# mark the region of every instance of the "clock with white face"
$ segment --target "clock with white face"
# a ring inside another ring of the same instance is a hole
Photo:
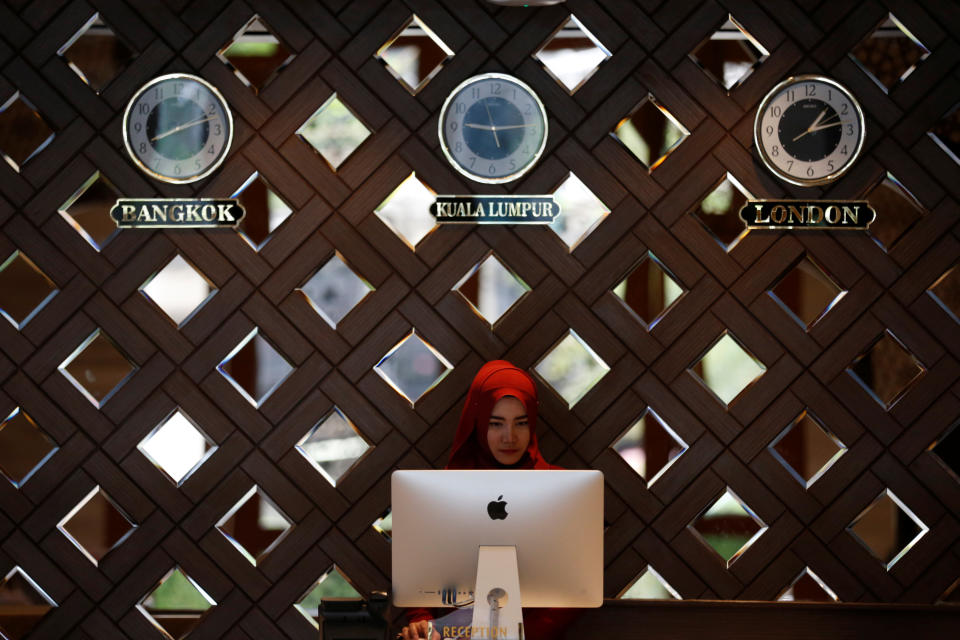
[[[472,180],[484,183],[503,183],[515,180],[530,170],[541,156],[546,145],[547,135],[547,116],[543,105],[534,92],[525,84],[512,76],[496,73],[489,73],[469,78],[454,89],[443,104],[439,120],[439,136],[443,152],[453,167]]]
[[[171,74],[156,78],[145,85],[133,96],[124,113],[123,128],[124,142],[130,157],[147,175],[170,183],[190,183],[207,176],[223,162],[231,145],[233,129],[232,115],[223,97],[215,87],[199,77],[185,74]]]
[[[787,182],[802,186],[812,186],[832,182],[850,168],[859,155],[863,145],[865,131],[863,114],[859,104],[847,89],[831,79],[814,75],[802,75],[787,79],[772,89],[760,104],[755,120],[754,140],[762,161],[776,175]]]

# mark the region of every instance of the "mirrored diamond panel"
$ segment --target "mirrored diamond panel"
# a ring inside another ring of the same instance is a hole
[[[412,94],[418,93],[442,68],[452,57],[454,53],[440,38],[414,14],[394,37],[382,46],[375,56],[384,64],[389,72]]]
[[[754,356],[729,332],[724,332],[721,336],[696,364],[690,370],[726,407],[766,371],[766,367]]]
[[[728,15],[726,22],[708,38],[689,54],[694,61],[722,86],[729,91],[741,84],[760,63],[767,59],[769,53],[732,15]]]
[[[774,456],[805,488],[809,488],[816,481],[847,451],[847,447],[835,436],[829,432],[819,419],[810,410],[805,410],[768,446]]]
[[[649,407],[638,420],[612,445],[615,452],[651,486],[673,463],[681,455],[688,449],[688,445]]]
[[[652,566],[648,565],[632,584],[618,597],[622,599],[650,599],[655,600],[682,599],[680,595]]]
[[[571,93],[575,92],[595,73],[598,68],[611,54],[604,46],[573,14],[547,41],[534,55],[544,66],[548,73]]]
[[[276,231],[292,214],[292,209],[270,186],[258,173],[254,172],[238,189],[231,197],[237,198],[246,213],[237,227],[237,231],[251,247],[258,251],[264,247]]]
[[[151,591],[140,602],[137,607],[147,620],[165,637],[171,640],[181,640],[196,628],[216,603],[202,588],[178,566],[168,572]]]
[[[298,289],[306,298],[312,307],[329,326],[335,328],[374,288],[348,265],[342,255],[338,252],[332,257],[305,283]]]
[[[612,134],[622,144],[647,168],[652,171],[664,161],[669,154],[689,136],[689,132],[651,93],[628,115],[616,126]]]
[[[718,184],[700,203],[697,208],[693,210],[692,214],[725,251],[731,250],[748,232],[739,216],[739,211],[748,199],[754,198],[730,173],[726,173],[724,177]]]
[[[831,277],[809,256],[805,256],[801,261],[792,267],[769,291],[772,296],[800,325],[806,328],[812,326],[836,304],[840,301],[846,291],[841,289]]]
[[[10,640],[19,640],[26,637],[30,632],[57,604],[20,566],[14,566],[0,581],[0,637]]]
[[[111,83],[135,58],[136,54],[104,21],[99,13],[95,13],[88,21],[57,53],[67,61],[69,67],[98,94]]]
[[[158,307],[179,327],[185,324],[217,291],[216,287],[188,261],[178,253],[161,269],[147,280],[139,289],[142,293]]]
[[[322,600],[342,598],[359,599],[363,596],[354,588],[338,566],[336,564],[323,574],[304,596],[294,605],[297,610],[312,623],[315,628],[319,629],[319,607]]]
[[[889,570],[930,530],[892,491],[886,489],[847,527],[847,531]]]
[[[849,55],[885,90],[891,89],[908,77],[921,62],[929,56],[930,52],[904,24],[891,13],[883,21],[875,30],[856,46]]]
[[[596,229],[610,213],[609,208],[571,171],[554,193],[555,201],[559,204],[562,214],[556,217],[548,227],[561,238],[571,252]]]
[[[609,367],[577,333],[571,330],[551,349],[544,355],[534,368],[541,378],[572,407],[584,397],[609,371]]]
[[[334,172],[361,145],[372,132],[334,92],[304,125],[296,132],[299,136],[312,146],[324,159]]]
[[[22,328],[51,300],[58,290],[52,280],[25,254],[19,250],[13,252],[0,266],[0,313],[18,329]]]
[[[59,371],[95,406],[99,408],[107,402],[138,369],[138,368],[99,327],[83,342],[74,351],[59,367]]]
[[[115,186],[99,172],[95,172],[59,209],[59,213],[72,228],[97,251],[101,251],[120,231],[108,213],[121,195]]]
[[[255,15],[235,37],[231,42],[218,53],[218,57],[233,70],[236,76],[246,85],[257,91],[263,88],[281,72],[293,59],[294,55],[275,34],[264,19]]]
[[[59,448],[40,428],[32,418],[20,408],[15,408],[0,424],[0,471],[15,487],[20,488]]]
[[[280,352],[259,333],[259,329],[255,328],[230,352],[216,369],[233,385],[235,389],[255,407],[260,407],[294,370],[292,366]]]
[[[870,394],[882,406],[889,410],[909,388],[926,373],[926,369],[922,364],[902,343],[893,333],[887,330],[862,354],[851,363],[848,371]]]
[[[826,584],[823,580],[807,567],[804,569],[778,597],[777,601],[790,602],[838,602],[838,597]]]
[[[438,351],[412,331],[382,358],[374,367],[374,371],[413,406],[423,395],[438,385],[452,369],[453,365]]]
[[[32,104],[18,92],[14,92],[12,96],[0,106],[0,155],[14,170],[19,172],[27,162],[50,144],[54,137],[54,132]]]
[[[293,525],[291,521],[258,486],[254,486],[221,518],[216,527],[239,552],[252,564],[256,565],[266,557],[285,537]]]
[[[488,322],[492,326],[518,302],[531,289],[522,279],[501,262],[493,252],[489,252],[486,257],[476,265],[453,287],[470,305],[472,309]]]
[[[335,407],[311,429],[297,445],[297,450],[312,463],[319,473],[332,485],[336,486],[342,477],[347,474],[372,447],[370,443],[348,417],[339,408]]]
[[[156,427],[138,445],[138,449],[177,486],[181,485],[203,462],[213,454],[217,447],[181,409],[177,409]]]
[[[728,487],[723,495],[713,503],[688,526],[698,536],[725,561],[727,567],[733,564],[767,529],[767,525]]]
[[[413,251],[417,244],[437,227],[436,220],[428,208],[436,200],[436,193],[412,172],[374,211],[379,219]]]
[[[614,292],[633,313],[648,329],[652,329],[672,305],[683,294],[683,290],[660,261],[648,251],[631,273],[614,288]]]
[[[94,565],[98,565],[105,555],[123,542],[136,526],[131,520],[98,485],[80,501],[60,522],[57,527]]]

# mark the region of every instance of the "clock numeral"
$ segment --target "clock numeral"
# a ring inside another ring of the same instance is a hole
[[[149,113],[150,112],[150,108],[148,104],[146,103],[140,103],[139,108],[139,110],[140,114],[145,115]]]
[[[834,162],[835,161],[829,160],[827,164],[828,164],[829,169],[832,173],[835,169]]]
[[[451,122],[449,126],[450,130],[455,132],[458,128],[458,123],[454,121],[455,122]]]
[[[157,100],[162,100],[164,92],[163,91],[163,87],[156,87],[154,92],[156,101]]]
[[[814,175],[814,170],[812,166],[810,166],[807,168],[806,175],[809,177],[813,177]]]
[[[454,146],[454,151],[459,154],[462,150],[462,143],[459,141],[457,141]]]
[[[499,95],[501,94],[501,90],[502,88],[500,83],[493,83],[491,86],[491,94],[494,95]]]
[[[480,88],[476,86],[475,86],[471,88],[471,96],[474,100],[480,97]]]
[[[788,165],[788,171],[792,170],[794,162],[793,160],[789,160],[787,161]]]
[[[851,135],[851,137],[854,133],[854,128],[852,124],[848,124],[846,125],[847,129],[847,135]]]
[[[787,101],[790,102],[794,102],[795,100],[795,90],[791,89],[787,91]]]
[[[781,116],[782,111],[781,107],[778,106],[774,106],[770,108],[770,115],[777,118]]]
[[[175,175],[181,175],[181,173],[182,173],[180,164],[176,164],[174,168],[174,171]]]
[[[476,157],[471,156],[469,159],[470,163],[470,167],[473,168],[474,166],[476,161]]]
[[[220,124],[215,124],[214,127],[214,136],[218,136],[222,135],[222,129]]]
[[[840,152],[843,155],[848,155],[848,150],[847,145],[843,145]]]
[[[832,90],[828,88],[828,102],[832,100]]]
[[[142,129],[142,124],[139,122],[135,122],[133,126],[135,132],[140,132]]]
[[[841,110],[840,115],[847,115],[848,113],[848,104],[844,102],[841,106]]]
[[[466,111],[466,107],[465,103],[457,102],[459,103],[455,103],[455,113],[460,114],[465,113]]]
[[[195,168],[199,170],[202,166],[201,161],[198,157],[195,161]]]
[[[526,106],[524,113],[526,115],[532,115],[532,111],[533,105],[529,103]]]
[[[214,145],[210,145],[207,152],[208,154],[213,155],[215,154],[215,149]]]
[[[766,135],[770,136],[773,135],[774,130],[772,125],[768,125],[765,129]]]
[[[208,115],[212,115],[214,114],[216,110],[216,106],[214,103],[210,103],[207,107],[207,111]]]
[[[179,82],[175,82],[173,86],[174,95],[175,95],[179,96],[182,92],[183,84]]]
[[[807,97],[816,95],[816,85],[810,84],[805,84],[805,95]]]
[[[142,141],[139,145],[139,151],[141,154],[146,153],[147,149],[146,148],[146,143]]]
[[[779,147],[775,144],[771,149],[771,155],[776,156],[774,157],[779,156]]]
[[[491,163],[488,168],[488,172],[490,175],[494,175],[496,171],[496,169],[495,164]]]
[[[515,171],[516,169],[516,161],[512,159],[510,161],[510,165],[511,171]]]

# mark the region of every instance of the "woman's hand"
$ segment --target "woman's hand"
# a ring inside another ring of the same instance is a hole
[[[431,621],[424,620],[412,623],[401,630],[400,637],[403,640],[420,640],[425,638],[428,640],[441,640],[441,636],[432,626]],[[426,635],[431,632],[429,639]]]

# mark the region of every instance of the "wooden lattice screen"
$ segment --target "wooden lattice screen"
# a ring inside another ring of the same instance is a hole
[[[389,508],[389,471],[443,465],[468,381],[483,361],[502,356],[530,369],[572,328],[611,369],[573,408],[543,385],[541,443],[548,458],[569,467],[602,469],[606,477],[606,593],[614,598],[649,564],[685,598],[774,599],[807,566],[844,601],[933,603],[949,597],[960,574],[960,482],[931,448],[960,420],[960,341],[956,314],[927,291],[958,263],[960,176],[956,159],[929,134],[960,100],[960,7],[939,1],[580,1],[540,9],[498,8],[481,0],[243,1],[7,0],[0,8],[0,105],[17,95],[28,101],[56,136],[18,171],[0,162],[0,261],[19,250],[53,281],[58,293],[20,329],[0,320],[0,415],[21,408],[60,448],[20,487],[0,481],[0,576],[19,566],[58,603],[30,637],[161,637],[134,606],[172,567],[181,566],[218,604],[190,637],[313,637],[316,631],[293,606],[334,562],[362,593],[390,588],[390,542],[370,526]],[[787,187],[760,166],[751,137],[758,100],[784,76],[809,72],[832,76],[850,88],[863,104],[868,132],[864,154],[849,174],[823,190]],[[547,152],[533,172],[505,189],[466,182],[443,159],[435,132],[441,102],[458,82],[483,70],[513,73],[537,90],[551,118]],[[174,187],[145,178],[122,150],[121,112],[135,90],[154,76],[176,71],[199,74],[217,86],[235,111],[236,135],[229,158],[211,179]],[[96,171],[125,196],[230,196],[256,171],[293,211],[259,252],[234,231],[122,231],[97,251],[57,211]],[[437,193],[550,193],[572,172],[612,211],[572,252],[549,228],[447,226],[430,234],[412,251],[372,211],[412,172]],[[728,173],[756,197],[867,197],[889,174],[916,198],[923,214],[885,249],[869,233],[748,233],[727,252],[690,213]],[[889,571],[845,530],[886,487],[930,529]],[[219,445],[179,489],[147,461],[136,445],[179,406]],[[334,488],[292,447],[336,404],[376,447]],[[290,534],[255,567],[213,527],[256,484],[295,522]],[[807,490],[771,455],[770,442],[806,407],[849,449]],[[729,569],[686,526],[729,486],[770,527]],[[296,369],[259,409],[242,400],[216,367],[255,326]],[[70,383],[57,367],[99,327],[139,368],[99,410]],[[414,96],[373,56],[414,14],[455,52],[441,71]],[[139,526],[95,567],[56,527],[97,484]],[[413,409],[372,369],[412,328],[455,366]],[[572,13],[613,55],[572,95],[531,56]],[[639,163],[609,132],[649,93],[691,133],[653,172]],[[848,54],[891,13],[931,52],[888,93]],[[689,449],[650,488],[610,447],[649,406],[686,442]],[[296,57],[257,93],[241,82],[216,54],[256,13]],[[178,330],[137,289],[177,252],[194,264],[219,292]],[[728,12],[770,55],[729,94],[687,55],[726,20]],[[491,330],[452,288],[490,249],[533,289]],[[98,95],[73,71],[58,50],[96,13],[136,55]],[[807,331],[766,293],[802,255],[811,256],[848,293]],[[888,411],[847,370],[888,329],[926,370]],[[295,290],[337,251],[376,290],[332,330]],[[689,370],[726,329],[763,363],[767,371],[727,408]],[[374,132],[335,172],[295,132],[335,92]],[[611,291],[650,250],[686,292],[649,332]]]

